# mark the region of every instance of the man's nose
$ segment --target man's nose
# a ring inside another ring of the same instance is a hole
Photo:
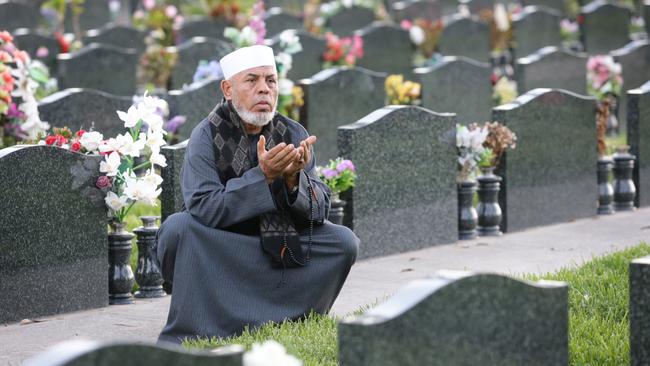
[[[271,90],[269,86],[266,81],[267,80],[262,80],[258,82],[258,88],[257,86],[258,93],[268,94]]]

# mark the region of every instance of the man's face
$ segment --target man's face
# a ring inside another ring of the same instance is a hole
[[[234,107],[238,114],[245,122],[259,126],[262,126],[269,122],[274,116],[277,104],[278,92],[278,86],[277,73],[274,67],[270,66],[261,66],[240,72],[222,83],[222,88],[226,99],[231,100]]]

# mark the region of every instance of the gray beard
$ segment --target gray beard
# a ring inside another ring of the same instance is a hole
[[[242,106],[232,97],[232,103],[235,110],[239,116],[244,122],[260,127],[264,126],[270,122],[273,118],[276,111],[274,106],[273,111],[267,112],[253,112]],[[276,104],[277,106],[277,99]]]

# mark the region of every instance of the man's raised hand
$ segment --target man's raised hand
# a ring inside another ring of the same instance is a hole
[[[272,183],[275,179],[281,175],[292,162],[300,157],[300,149],[295,148],[293,144],[280,143],[272,149],[267,151],[265,147],[266,142],[265,137],[261,135],[257,144],[257,154],[260,168],[265,176],[268,184]]]

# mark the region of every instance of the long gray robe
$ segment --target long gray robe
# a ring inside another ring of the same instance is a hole
[[[214,156],[214,150],[209,123],[206,118],[193,131],[188,145],[182,172],[182,190],[186,211],[169,216],[161,226],[157,240],[157,255],[165,281],[174,284],[167,323],[160,334],[159,341],[179,343],[185,338],[238,335],[246,326],[255,327],[270,321],[280,322],[286,319],[296,319],[310,312],[327,313],[335,300],[356,258],[359,240],[348,228],[325,221],[323,225],[314,225],[310,263],[304,267],[287,269],[284,275],[285,284],[279,286],[283,270],[272,268],[270,258],[262,251],[260,237],[254,233],[233,232],[232,229],[280,206],[288,207],[294,216],[307,219],[310,214],[306,179],[302,173],[297,196],[292,202],[281,178],[269,186],[257,163],[256,148],[257,138],[251,139],[251,157],[256,166],[239,177],[228,180],[225,185],[220,180]],[[311,162],[305,170],[312,178],[320,210],[317,214],[325,218],[329,210],[329,190],[316,176],[313,156]],[[295,147],[308,136],[306,130],[296,122],[290,121],[288,125]],[[309,229],[299,228],[303,249],[307,249]]]

